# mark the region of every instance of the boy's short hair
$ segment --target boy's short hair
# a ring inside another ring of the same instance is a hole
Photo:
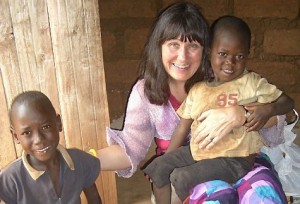
[[[235,16],[225,15],[227,16],[223,16],[215,20],[211,26],[210,32],[211,31],[212,43],[216,34],[220,29],[227,28],[231,28],[238,32],[239,33],[241,33],[245,39],[248,47],[248,49],[250,49],[251,43],[251,31],[247,23],[243,20],[242,19]]]
[[[19,94],[13,99],[9,112],[9,119],[11,124],[12,124],[12,120],[11,122],[12,116],[12,111],[15,106],[21,104],[26,103],[30,103],[34,102],[35,103],[37,102],[45,107],[51,112],[56,113],[55,109],[52,103],[48,97],[43,93],[42,92],[33,90],[34,91],[26,91]]]

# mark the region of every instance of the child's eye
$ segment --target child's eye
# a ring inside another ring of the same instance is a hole
[[[223,57],[226,57],[228,55],[224,52],[218,52],[218,56],[219,55]]]
[[[25,131],[20,134],[24,136],[28,136],[32,133],[29,131]]]
[[[48,129],[52,126],[50,125],[45,125],[41,128],[44,130]]]
[[[240,54],[241,55],[237,55],[236,58],[238,61],[243,60],[245,58],[244,55]]]

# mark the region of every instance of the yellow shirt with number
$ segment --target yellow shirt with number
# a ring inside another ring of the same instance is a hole
[[[192,137],[190,143],[192,155],[195,161],[206,159],[220,157],[244,157],[259,151],[263,144],[260,136],[257,131],[247,132],[244,126],[235,129],[227,136],[217,143],[216,143],[214,147],[209,150],[203,150],[199,149],[199,145],[193,142],[195,128],[199,125],[199,121],[197,119],[201,113],[207,110],[238,105],[243,105],[255,102],[264,103],[269,103],[274,101],[283,93],[273,85],[268,83],[266,79],[255,73],[245,71],[243,75],[235,80],[218,85],[214,85],[213,83],[205,82],[199,82],[192,87],[186,99],[177,111],[178,114],[181,118],[194,120],[191,127],[191,133]]]

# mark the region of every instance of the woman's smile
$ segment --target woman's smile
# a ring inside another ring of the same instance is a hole
[[[189,42],[191,41],[181,41],[179,37],[178,39],[173,39],[165,41],[162,45],[162,59],[164,67],[171,79],[178,81],[185,81],[192,77],[199,68],[201,63],[202,57],[202,48],[201,44],[195,41]]]
[[[190,66],[188,65],[181,65],[173,63],[173,67],[174,66],[179,69],[186,69]]]

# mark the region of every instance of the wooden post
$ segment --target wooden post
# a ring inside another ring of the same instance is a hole
[[[1,11],[0,16],[0,69],[1,73],[0,84],[0,107],[1,113],[0,120],[1,136],[0,151],[0,169],[20,155],[21,148],[14,144],[9,132],[9,123],[7,115],[9,105],[13,97],[24,90],[41,90],[51,99],[57,111],[61,114],[63,123],[63,132],[60,143],[67,147],[75,147],[87,151],[91,148],[99,149],[106,146],[106,128],[109,124],[109,120],[101,39],[99,9],[97,0],[85,0],[81,1],[67,0],[30,0],[26,1],[12,0],[0,0]],[[104,203],[117,203],[115,176],[114,172],[102,172],[97,181],[98,188]]]

